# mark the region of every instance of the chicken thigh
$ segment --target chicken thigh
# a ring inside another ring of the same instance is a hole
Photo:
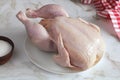
[[[42,50],[45,51],[49,51],[49,52],[53,51],[57,51],[56,46],[50,38],[48,33],[45,29],[41,24],[32,22],[31,20],[26,17],[33,18],[41,17],[48,18],[53,18],[57,16],[63,16],[68,17],[68,15],[66,11],[60,6],[55,4],[49,4],[47,5],[46,5],[37,10],[33,10],[29,8],[27,9],[26,10],[26,15],[21,11],[16,15],[19,20],[24,24],[27,31],[28,35],[32,42]]]
[[[47,50],[49,50],[51,49],[55,51],[57,49],[58,54],[54,56],[54,59],[56,63],[64,67],[68,67],[72,69],[82,71],[87,69],[91,67],[97,63],[101,58],[103,54],[105,51],[105,45],[103,40],[101,36],[99,27],[91,23],[89,23],[79,18],[73,18],[69,17],[66,11],[59,6],[57,10],[56,5],[50,4],[44,6],[38,10],[33,10],[29,9],[28,8],[26,12],[27,18],[24,14],[25,13],[19,12],[17,15],[18,19],[27,27],[30,27],[30,29],[27,28],[28,34],[30,35],[36,34],[38,35],[33,35],[35,36],[30,39],[34,40],[38,40],[33,42],[35,42],[44,41],[42,42],[47,42],[49,45],[52,40],[52,46],[47,45],[43,47],[41,46],[44,46],[40,43],[38,44],[42,47],[39,47],[44,49],[46,46]],[[43,18],[40,22],[37,27],[33,26],[30,21],[27,17],[31,18],[39,17]],[[37,30],[34,28],[38,28]],[[54,9],[53,7],[54,5]]]

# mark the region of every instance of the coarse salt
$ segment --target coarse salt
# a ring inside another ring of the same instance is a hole
[[[2,57],[6,55],[11,51],[12,47],[9,43],[3,40],[0,40],[0,57]]]

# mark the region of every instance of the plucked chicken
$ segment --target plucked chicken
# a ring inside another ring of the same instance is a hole
[[[58,64],[64,67],[68,67],[72,69],[82,71],[87,69],[91,67],[97,63],[101,58],[102,57],[104,52],[105,52],[105,45],[103,40],[101,36],[99,27],[91,23],[89,23],[85,21],[80,18],[73,18],[69,17],[68,13],[60,6],[55,4],[50,4],[46,5],[37,10],[27,9],[26,10],[26,14],[21,11],[17,14],[17,18],[25,25],[27,32],[32,42],[38,46],[41,50],[48,51],[55,51],[59,53],[53,57],[54,61]],[[38,17],[43,19],[38,23],[35,23],[31,22],[29,18],[38,18]]]

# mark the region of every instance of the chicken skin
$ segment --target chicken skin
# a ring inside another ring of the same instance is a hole
[[[101,36],[99,27],[91,23],[89,23],[85,21],[80,18],[71,18],[67,13],[61,6],[53,4],[48,4],[37,10],[33,10],[29,9],[26,10],[26,15],[22,12],[21,11],[17,14],[17,18],[25,25],[27,32],[32,42],[36,44],[41,49],[47,51],[56,51],[59,53],[53,57],[54,61],[58,64],[64,67],[68,67],[72,69],[82,71],[88,69],[93,66],[102,58],[103,54],[105,51],[105,45],[103,40]],[[29,18],[36,18],[38,17],[43,18],[40,22],[35,24],[30,21]],[[44,44],[46,45],[43,45]]]

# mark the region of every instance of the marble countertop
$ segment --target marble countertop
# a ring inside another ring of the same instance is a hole
[[[112,28],[112,25],[110,20],[103,19],[99,17],[96,17],[95,11],[93,8],[79,4],[80,3],[75,3],[69,0],[1,0],[0,3],[0,35],[5,36],[6,36],[12,39],[15,44],[14,54],[10,60],[10,61],[5,64],[0,66],[0,80],[120,80],[120,41],[117,39],[115,34]],[[27,35],[23,24],[18,21],[15,15],[16,15],[17,12],[21,10],[25,11],[26,8],[31,8],[35,9],[40,7],[46,4],[49,4],[52,3],[58,4],[64,7],[70,15],[72,17],[80,17],[85,20],[91,22],[100,26],[102,35],[105,41],[106,45],[106,52],[104,56],[100,62],[94,67],[84,72],[77,73],[64,75],[65,74],[60,75],[48,72],[41,69],[32,64],[28,58],[25,54],[24,47],[25,46],[24,42]]]

